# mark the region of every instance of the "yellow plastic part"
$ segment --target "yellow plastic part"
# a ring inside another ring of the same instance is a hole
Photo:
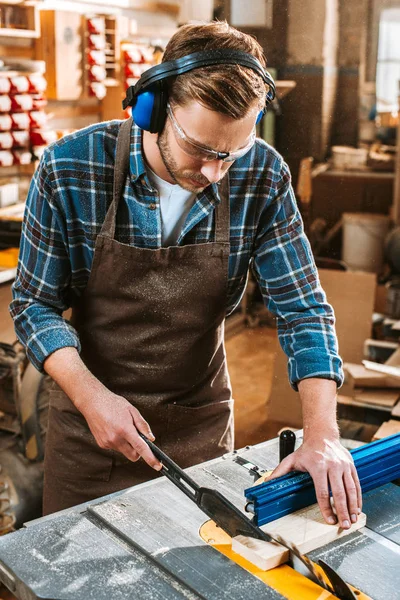
[[[275,590],[289,600],[334,600],[336,597],[293,569],[287,565],[283,565],[265,572],[233,551],[231,547],[231,537],[210,520],[202,525],[199,532],[201,538],[208,544],[212,546],[221,553]],[[372,600],[372,599],[352,586],[350,586],[352,590],[356,592],[358,600]],[[313,565],[322,572],[318,565]]]
[[[0,268],[12,268],[17,266],[18,261],[19,249],[17,248],[8,248],[10,249],[0,250]]]

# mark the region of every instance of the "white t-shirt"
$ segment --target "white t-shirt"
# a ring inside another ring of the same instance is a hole
[[[152,185],[157,189],[160,199],[160,205],[162,228],[162,244],[164,247],[176,245],[178,239],[181,232],[187,216],[196,199],[196,194],[186,190],[177,184],[172,184],[164,180],[154,173],[147,164],[146,167],[149,179]]]

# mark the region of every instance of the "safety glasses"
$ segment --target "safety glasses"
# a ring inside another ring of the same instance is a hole
[[[176,139],[179,146],[186,154],[199,161],[206,161],[221,160],[224,162],[232,162],[244,156],[251,148],[254,144],[256,138],[256,134],[254,129],[248,144],[244,147],[232,152],[219,152],[200,145],[194,142],[188,137],[180,126],[176,119],[169,103],[167,105],[167,114],[170,119],[174,129]]]

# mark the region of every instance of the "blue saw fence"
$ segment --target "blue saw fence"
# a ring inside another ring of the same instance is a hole
[[[254,515],[254,522],[259,526],[265,524],[290,513],[315,503],[316,497],[313,480],[308,473],[294,471],[286,475],[253,487],[246,489],[244,493]],[[363,493],[400,478],[400,432],[386,438],[359,447],[351,451],[358,474]]]

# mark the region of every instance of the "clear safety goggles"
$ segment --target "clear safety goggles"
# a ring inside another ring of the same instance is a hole
[[[232,152],[219,152],[206,147],[204,147],[194,142],[188,137],[180,126],[176,119],[169,103],[167,105],[167,114],[170,119],[174,129],[176,139],[179,146],[185,153],[194,158],[201,161],[206,161],[221,160],[224,162],[232,162],[244,156],[253,146],[256,138],[256,132],[254,130],[248,143],[244,147]]]

